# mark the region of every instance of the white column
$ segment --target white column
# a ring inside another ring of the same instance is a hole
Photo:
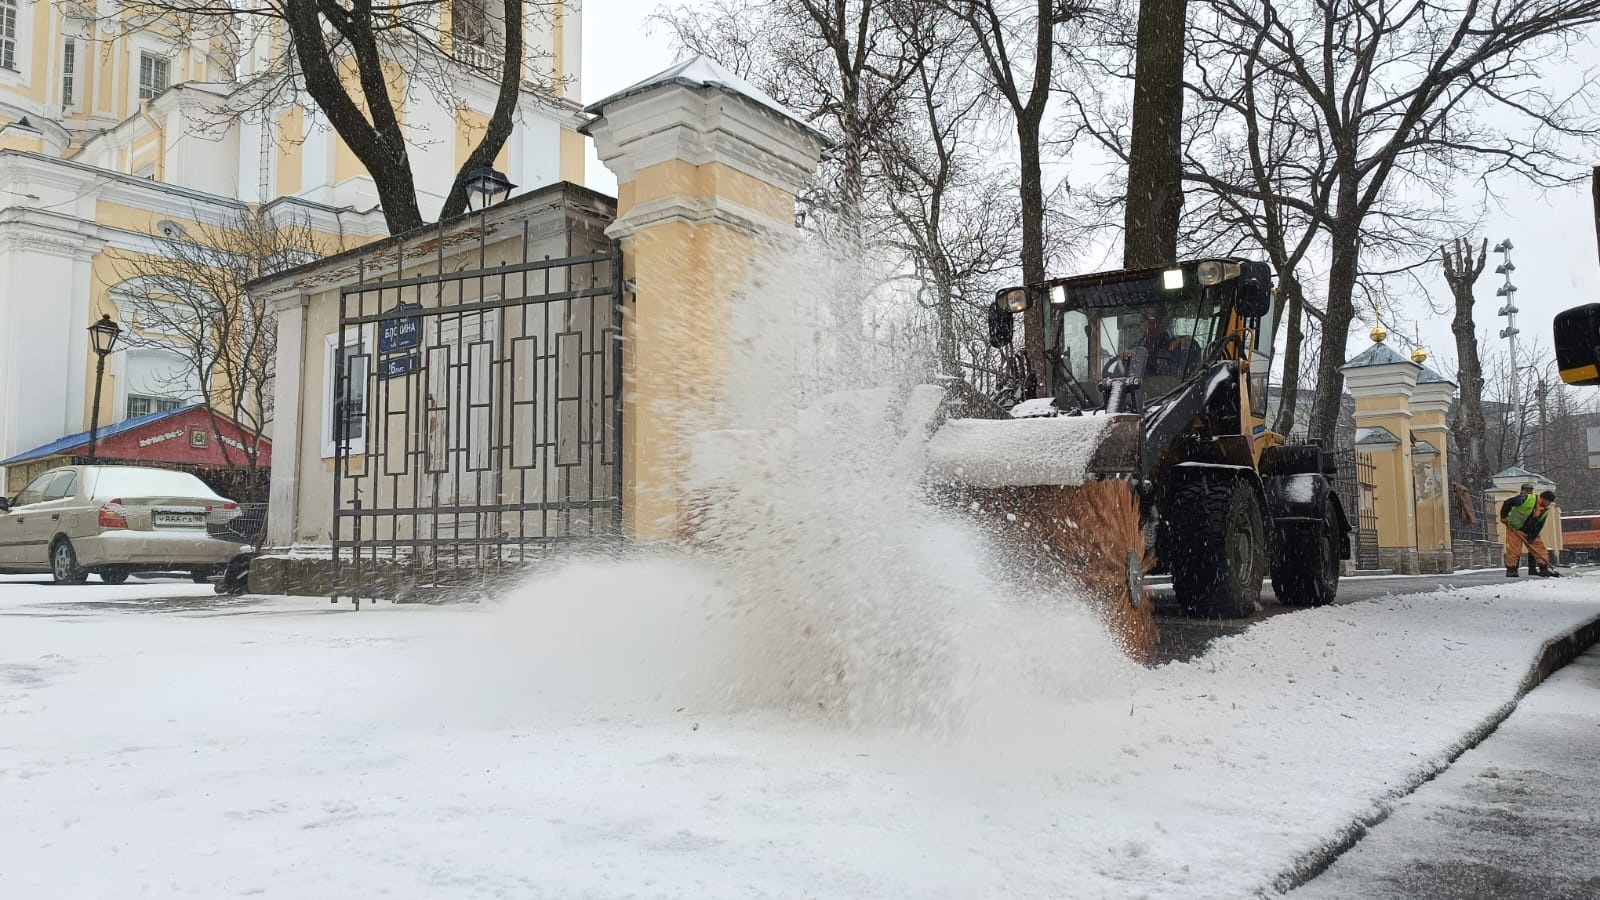
[[[270,428],[273,450],[272,478],[269,499],[267,544],[282,547],[293,543],[297,522],[298,472],[300,465],[300,450],[306,411],[302,407],[306,318],[309,294],[298,292],[272,300],[278,329],[273,418]]]

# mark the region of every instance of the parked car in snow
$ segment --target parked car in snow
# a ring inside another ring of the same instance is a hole
[[[136,572],[186,571],[199,583],[223,572],[228,562],[246,548],[241,543],[209,535],[207,527],[223,525],[239,514],[237,504],[217,494],[189,473],[142,467],[93,465],[57,467],[40,475],[9,500],[0,498],[0,573],[51,573],[56,583],[83,583],[92,572],[108,583],[120,583]]]

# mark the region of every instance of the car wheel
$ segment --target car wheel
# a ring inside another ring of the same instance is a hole
[[[61,538],[53,546],[51,552],[51,562],[53,581],[58,584],[81,584],[87,581],[88,571],[79,566],[75,551],[67,538]]]
[[[131,574],[129,570],[119,568],[117,569],[109,569],[101,572],[100,577],[102,582],[107,584],[118,585],[125,583],[129,578]]]

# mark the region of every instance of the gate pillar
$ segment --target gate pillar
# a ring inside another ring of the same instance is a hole
[[[1413,445],[1413,474],[1415,487],[1419,568],[1423,574],[1439,574],[1455,571],[1456,563],[1450,525],[1451,481],[1448,450],[1448,415],[1455,398],[1456,385],[1424,365],[1420,370],[1410,404]]]
[[[1347,388],[1355,400],[1356,450],[1371,454],[1375,467],[1379,565],[1398,574],[1419,574],[1411,402],[1422,367],[1382,343],[1383,332],[1374,329],[1374,345],[1342,366]]]
[[[581,130],[593,138],[601,161],[616,175],[618,216],[607,232],[622,244],[625,287],[623,339],[623,516],[626,533],[642,540],[676,535],[683,521],[689,443],[698,432],[714,427],[728,362],[728,318],[751,261],[777,240],[794,236],[796,194],[815,172],[827,138],[709,58],[696,57],[586,108],[595,118]]]

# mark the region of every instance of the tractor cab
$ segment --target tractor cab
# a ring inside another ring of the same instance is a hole
[[[1013,417],[1107,415],[1111,420],[1089,459],[1088,473],[1099,479],[1121,478],[1134,485],[1151,571],[1171,573],[1176,596],[1185,606],[1228,617],[1253,614],[1265,575],[1284,602],[1322,604],[1335,598],[1341,560],[1350,558],[1349,523],[1336,489],[1337,460],[1316,443],[1288,444],[1264,428],[1272,343],[1271,269],[1267,264],[1232,257],[1050,280],[998,292],[990,314],[990,345],[1003,351],[1011,349],[1015,313],[1041,306],[1049,375],[1036,379],[1015,349],[1006,354],[1008,371],[1024,374],[1023,383],[1052,399],[1010,411]]]
[[[1047,354],[1053,369],[1050,384],[1059,409],[1142,412],[1145,404],[1170,393],[1199,376],[1208,364],[1225,359],[1240,360],[1242,369],[1253,376],[1252,397],[1259,417],[1265,413],[1266,379],[1272,344],[1270,270],[1264,263],[1228,258],[1192,261],[1169,267],[1109,272],[1051,280],[998,292],[992,316],[991,345],[1001,347],[1010,345],[1011,315],[1043,303],[1048,324]]]

